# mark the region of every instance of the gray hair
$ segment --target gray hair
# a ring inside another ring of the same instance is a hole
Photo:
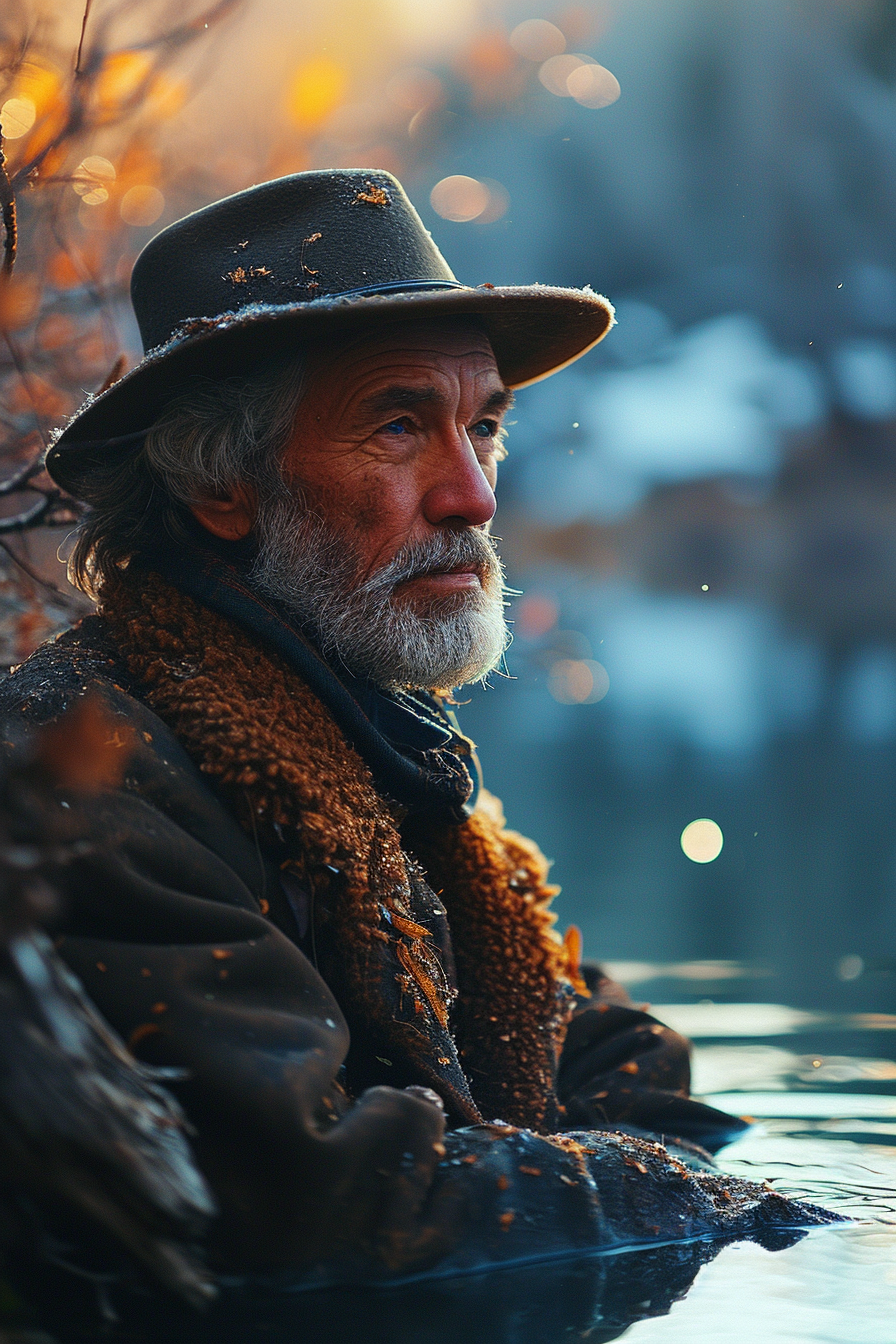
[[[190,541],[190,505],[229,494],[239,484],[249,484],[257,491],[261,507],[283,494],[280,460],[291,437],[306,384],[305,353],[278,358],[251,374],[224,380],[197,377],[163,412],[137,449],[118,453],[97,469],[84,490],[92,505],[77,529],[68,565],[71,582],[95,598],[105,578],[126,566],[132,560],[157,548],[166,538],[180,545]]]

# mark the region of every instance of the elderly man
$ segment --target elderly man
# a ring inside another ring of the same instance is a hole
[[[632,1005],[595,970],[582,977],[571,947],[552,932],[545,860],[531,843],[505,829],[497,802],[479,790],[475,753],[450,712],[450,688],[481,679],[499,664],[506,642],[502,572],[489,531],[510,390],[552,373],[594,345],[611,325],[611,307],[588,289],[466,287],[457,283],[397,182],[384,172],[304,173],[247,190],[174,224],[149,244],[135,266],[132,295],[148,353],[132,372],[83,407],[49,452],[50,475],[91,506],[76,538],[71,573],[97,600],[99,614],[35,654],[4,686],[4,713],[40,725],[89,692],[103,707],[126,762],[120,787],[93,799],[84,823],[88,842],[65,875],[66,903],[57,945],[103,1012],[142,1060],[185,1070],[176,1088],[195,1128],[195,1149],[221,1204],[220,1253],[243,1264],[396,1274],[438,1263],[512,1256],[664,1233],[647,1202],[614,1232],[587,1168],[585,1148],[562,1131],[629,1127],[717,1145],[742,1125],[688,1099],[687,1044]],[[618,1189],[646,1165],[621,1149]]]

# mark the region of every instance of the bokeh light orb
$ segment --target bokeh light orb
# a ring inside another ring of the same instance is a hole
[[[165,207],[165,198],[162,192],[150,185],[136,185],[128,190],[122,198],[119,209],[122,220],[129,225],[137,227],[146,227],[152,224],[158,219]]]
[[[554,24],[544,19],[529,19],[520,23],[512,30],[509,40],[512,47],[523,58],[536,62],[542,62],[565,51],[566,40],[562,31]]]
[[[508,191],[501,183],[489,178],[481,179],[482,185],[486,187],[489,194],[489,201],[484,211],[477,218],[479,223],[493,223],[505,216],[510,206],[510,197]]]
[[[41,290],[40,284],[34,277],[24,276],[15,276],[5,282],[0,288],[0,327],[9,331],[16,331],[28,326],[37,315],[40,306]]]
[[[680,840],[682,851],[693,862],[703,864],[714,861],[722,851],[724,839],[721,829],[715,821],[707,818],[701,818],[693,821],[683,829]]]
[[[490,193],[487,186],[475,178],[463,175],[451,175],[440,180],[433,188],[430,194],[430,202],[434,210],[440,217],[456,222],[469,222],[483,215],[490,203]]]
[[[860,978],[864,971],[865,967],[863,958],[856,954],[847,954],[839,959],[836,965],[836,974],[841,981],[848,982]]]
[[[522,598],[516,608],[515,617],[516,628],[524,637],[533,639],[542,637],[557,625],[559,612],[556,601],[546,595],[533,593]]]
[[[541,65],[538,74],[539,80],[548,91],[559,97],[572,97],[568,83],[571,75],[582,67],[596,64],[591,57],[571,53],[551,57]]]
[[[102,204],[109,199],[108,186],[116,180],[116,170],[112,162],[102,156],[92,155],[83,159],[72,175],[72,188],[82,199],[83,205],[92,206]]]
[[[319,128],[343,100],[348,88],[348,74],[345,68],[326,55],[315,56],[301,64],[294,74],[287,96],[287,110],[294,124],[307,131]]]
[[[0,125],[2,125],[3,137],[8,140],[20,138],[26,134],[35,123],[37,112],[35,104],[29,97],[13,97],[6,100],[0,108]]]
[[[567,93],[583,106],[596,109],[608,106],[617,101],[622,91],[618,81],[611,71],[598,64],[582,64],[571,71],[566,80]]]
[[[602,664],[591,659],[579,659],[563,658],[555,661],[550,670],[548,682],[549,691],[555,700],[562,704],[592,704],[601,701],[609,690],[609,676]]]

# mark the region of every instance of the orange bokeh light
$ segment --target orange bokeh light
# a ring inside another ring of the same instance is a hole
[[[527,638],[538,638],[546,634],[557,625],[559,613],[557,603],[546,595],[530,594],[521,599],[516,610],[516,628]]]
[[[36,317],[41,301],[42,288],[36,277],[24,275],[8,278],[0,275],[0,330],[15,331],[27,327]]]
[[[573,659],[566,658],[555,661],[550,670],[548,684],[551,695],[561,704],[591,704],[601,701],[609,690],[609,677],[603,665],[591,659]]]
[[[121,199],[119,210],[120,216],[125,223],[135,227],[146,227],[153,224],[161,215],[165,206],[165,197],[156,187],[149,185],[135,185],[128,190]]]
[[[287,110],[292,121],[300,128],[307,131],[318,128],[335,110],[343,100],[348,88],[348,76],[345,69],[327,56],[319,56],[304,62],[294,74],[287,92]]]

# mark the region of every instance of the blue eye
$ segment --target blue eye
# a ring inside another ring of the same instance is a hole
[[[482,420],[472,427],[473,434],[481,438],[493,438],[497,432],[497,426],[496,422],[489,420]]]
[[[400,435],[407,433],[407,425],[402,420],[395,420],[387,424],[383,427],[385,431],[393,434]]]

